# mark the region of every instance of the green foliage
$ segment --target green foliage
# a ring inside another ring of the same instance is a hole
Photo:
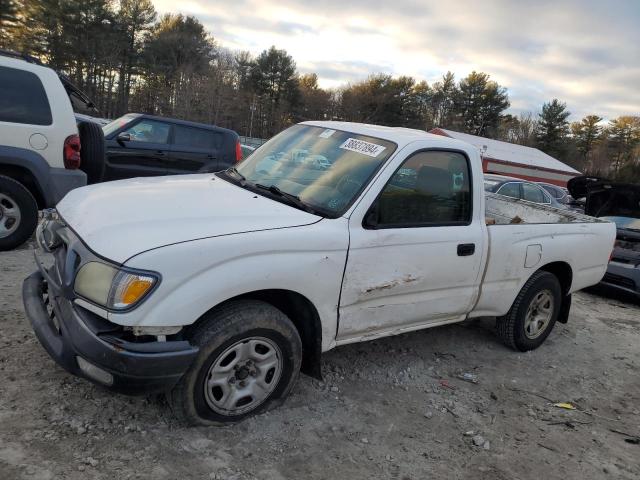
[[[634,164],[637,157],[637,148],[640,144],[640,117],[636,116],[622,116],[610,121],[607,131],[614,172],[618,173],[620,167],[626,164]]]
[[[501,115],[510,105],[506,89],[490,79],[489,74],[474,71],[460,81],[455,98],[455,106],[463,131],[475,135],[484,136],[495,133],[498,127]]]
[[[602,120],[602,117],[595,115],[588,115],[579,122],[575,122],[571,124],[571,132],[576,145],[577,150],[582,156],[586,160],[596,145],[602,132],[602,127],[598,125]]]
[[[17,0],[0,0],[0,48],[14,48],[13,39],[14,31],[19,21],[18,11],[19,7]]]
[[[568,119],[570,112],[566,110],[566,104],[561,102],[557,99],[553,99],[552,101],[543,105],[542,111],[539,115],[536,132],[537,147],[541,150],[550,155],[563,160],[567,151],[567,139],[569,131],[569,124]]]
[[[506,88],[493,81],[487,73],[473,71],[458,81],[451,71],[432,84],[406,76],[395,76],[380,73],[336,90],[322,89],[315,74],[298,74],[294,60],[286,51],[271,47],[254,58],[249,52],[232,52],[218,45],[195,17],[169,13],[158,19],[152,0],[0,0],[0,48],[8,48],[37,56],[53,67],[65,73],[93,99],[101,116],[113,118],[132,110],[218,124],[245,134],[268,138],[294,122],[317,119],[334,119],[422,129],[441,127],[539,148],[581,170],[621,179],[637,179],[640,174],[640,119],[630,116],[613,119],[605,129],[600,116],[590,115],[570,125],[565,104],[556,99],[544,105],[537,117],[529,112],[516,116],[504,113],[510,104]]]
[[[406,76],[395,78],[386,74],[379,74],[371,76],[364,81],[350,86],[342,91],[342,115],[345,120],[394,126],[421,127],[423,123],[418,113],[420,106],[420,97],[416,96],[416,84],[414,79]],[[424,101],[425,85],[420,85],[418,91]]]

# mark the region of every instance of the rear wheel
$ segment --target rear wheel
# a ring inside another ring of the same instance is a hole
[[[504,316],[497,319],[496,325],[498,335],[505,344],[519,351],[526,351],[535,349],[543,343],[553,328],[560,312],[562,294],[559,281],[553,274],[543,271],[538,271],[533,274],[522,288],[508,313]]]
[[[10,250],[17,247],[27,241],[33,233],[37,225],[38,219],[38,208],[36,200],[33,196],[22,184],[11,178],[4,176],[0,176],[0,251]]]
[[[176,414],[192,424],[211,425],[221,425],[239,421],[249,416],[265,411],[281,404],[293,386],[299,374],[302,354],[301,340],[296,329],[287,316],[271,305],[261,301],[248,300],[233,302],[212,311],[189,336],[193,344],[199,346],[200,351],[195,361],[176,387],[169,393],[169,400]]]

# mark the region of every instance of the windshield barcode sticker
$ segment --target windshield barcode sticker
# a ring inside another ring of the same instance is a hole
[[[330,129],[326,129],[318,136],[321,138],[328,138],[332,136],[335,132],[335,130]]]
[[[382,152],[386,149],[386,147],[354,138],[349,138],[338,148],[344,149],[363,154],[369,156],[376,157]]]

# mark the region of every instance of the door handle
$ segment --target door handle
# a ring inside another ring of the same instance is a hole
[[[459,244],[457,247],[457,255],[460,256],[469,256],[474,254],[475,250],[475,244],[473,243],[470,243],[466,244]]]
[[[166,152],[162,151],[156,151],[155,156],[159,157],[163,157],[166,156]]]

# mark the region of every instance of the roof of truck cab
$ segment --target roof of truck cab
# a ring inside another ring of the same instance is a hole
[[[415,141],[424,140],[433,141],[435,145],[444,148],[454,148],[469,147],[468,143],[442,136],[428,133],[426,131],[400,127],[392,127],[369,124],[349,122],[331,121],[306,121],[301,124],[336,130],[350,132],[356,134],[378,138],[396,143],[400,149],[406,145]]]

